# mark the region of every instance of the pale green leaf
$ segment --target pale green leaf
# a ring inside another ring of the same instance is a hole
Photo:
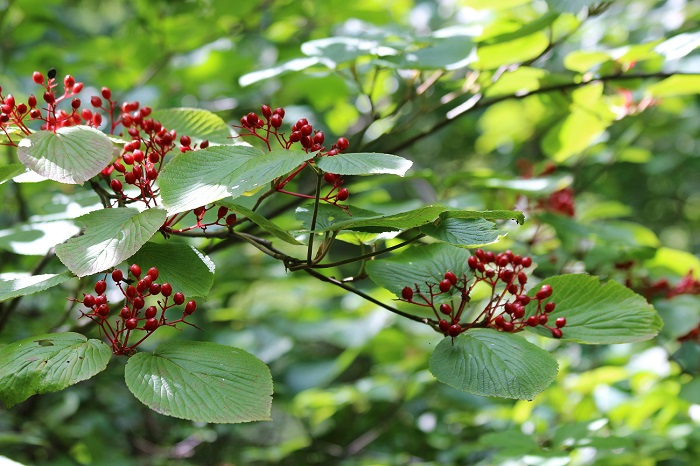
[[[312,157],[312,155],[301,151],[297,151],[281,149],[276,149],[247,161],[233,172],[229,175],[234,180],[229,183],[228,190],[229,195],[235,198],[264,185],[277,178],[290,172]]]
[[[395,155],[378,153],[342,153],[332,157],[322,157],[317,162],[317,166],[325,172],[343,175],[393,174],[403,176],[412,165],[411,161]]]
[[[26,167],[20,163],[13,163],[8,165],[0,166],[0,184],[4,183],[18,175],[22,174],[26,171]]]
[[[646,92],[649,95],[656,98],[663,97],[667,97],[683,95],[689,95],[700,94],[700,74],[695,74],[693,75],[675,75],[658,82],[647,87]]]
[[[564,59],[564,64],[566,68],[579,73],[584,73],[599,65],[600,65],[613,59],[608,53],[597,51],[591,51],[575,50],[568,54]]]
[[[19,142],[17,150],[18,158],[26,167],[44,177],[56,181],[69,184],[81,184],[98,174],[111,162],[115,155],[115,150],[109,138],[101,132],[93,128],[85,126],[72,126],[58,129],[55,133],[51,131],[37,131]]]
[[[239,78],[239,83],[241,87],[245,87],[260,81],[266,80],[290,72],[301,71],[319,63],[321,60],[317,57],[304,57],[290,60],[275,67],[248,73]]]
[[[8,408],[27,399],[33,395],[58,391],[92,377],[106,368],[111,356],[111,350],[105,343],[94,339],[88,340],[85,336],[75,333],[56,333],[36,336],[12,343],[0,349],[0,398]]]
[[[194,144],[205,140],[215,144],[232,144],[237,141],[231,138],[234,135],[230,128],[222,118],[215,114],[206,110],[193,108],[170,108],[172,109],[155,110],[150,117],[157,121],[160,121],[163,126],[169,130],[176,130],[179,137],[187,134],[192,140]]]
[[[0,302],[10,299],[31,294],[51,288],[64,282],[73,277],[66,272],[61,274],[52,274],[26,275],[7,279],[0,274]]]
[[[240,349],[208,342],[174,341],[160,346],[152,353],[139,353],[129,359],[125,371],[125,379],[128,388],[140,401],[155,411],[170,416],[199,422],[230,423],[270,420],[272,393],[272,380],[270,372],[266,365],[252,355]]]
[[[500,332],[490,329],[471,329],[455,338],[444,338],[439,344],[430,358],[430,371],[438,380],[460,390],[477,395],[530,400],[539,394],[553,382],[558,372],[558,365],[555,359],[546,351],[517,335]]]
[[[161,227],[166,218],[166,212],[159,208],[153,208],[140,212],[134,208],[113,208],[97,210],[76,219],[86,225],[85,234],[81,236],[72,238],[65,243],[56,246],[56,254],[63,263],[74,273],[80,277],[100,272],[112,267],[135,254]]]

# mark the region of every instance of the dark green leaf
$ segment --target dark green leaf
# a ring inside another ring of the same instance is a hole
[[[430,224],[420,227],[420,231],[436,239],[461,247],[476,247],[497,242],[508,233],[499,230],[495,223],[482,219],[445,218],[436,225]]]

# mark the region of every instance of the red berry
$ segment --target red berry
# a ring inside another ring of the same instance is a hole
[[[37,84],[42,85],[44,82],[44,78],[43,74],[37,71],[34,71],[32,77],[33,81]]]
[[[520,295],[516,297],[516,300],[522,304],[523,306],[527,306],[530,303],[531,299],[529,296],[525,295]]]
[[[484,262],[491,263],[495,262],[496,258],[495,254],[491,251],[486,251],[484,254],[485,258]]]
[[[129,330],[132,330],[136,328],[138,324],[138,320],[135,318],[130,318],[125,321],[125,328]]]
[[[526,268],[530,267],[532,264],[532,260],[531,258],[526,256],[527,257],[523,257],[522,260],[521,265]]]
[[[349,192],[347,188],[341,188],[338,192],[336,196],[337,200],[342,201],[343,201],[347,200],[349,196]]]
[[[514,325],[512,322],[508,321],[507,321],[503,323],[503,327],[502,327],[505,332],[512,332],[514,329]]]
[[[28,102],[27,102],[30,108],[35,108],[37,104],[37,100],[35,96],[36,95],[31,94],[28,99]]]
[[[554,338],[562,338],[563,334],[563,332],[558,328],[553,328],[555,329],[551,329],[552,334]]]
[[[270,119],[270,123],[272,127],[277,128],[281,127],[283,121],[281,116],[277,114],[274,114]]]
[[[408,286],[407,286],[402,289],[402,298],[407,301],[411,301],[414,293],[412,288]]]
[[[134,286],[130,285],[128,285],[126,291],[126,295],[131,298],[134,298],[137,294],[136,288]]]
[[[270,107],[267,105],[262,105],[261,107],[261,111],[262,115],[266,118],[268,118],[272,115],[272,111]]]
[[[534,327],[538,325],[539,321],[537,317],[535,316],[529,316],[527,320],[527,324],[532,327]]]
[[[89,294],[84,296],[83,303],[85,306],[90,308],[94,306],[95,304],[95,297],[92,295]]]
[[[136,296],[133,300],[133,306],[134,310],[139,310],[143,308],[145,304],[144,299],[140,296]]]
[[[236,215],[234,214],[229,214],[226,218],[226,223],[228,226],[232,226],[236,223],[237,219]]]
[[[545,299],[551,296],[552,294],[552,289],[550,285],[543,285],[536,295],[536,299],[541,300]]]
[[[135,184],[136,180],[136,177],[135,173],[131,172],[125,174],[124,179],[127,184]]]
[[[349,146],[349,142],[346,138],[342,137],[337,140],[336,145],[337,148],[342,151],[348,148]]]
[[[501,315],[499,315],[495,318],[494,322],[497,327],[502,328],[504,327],[505,321],[504,317]]]
[[[146,308],[144,315],[147,319],[150,319],[155,317],[157,313],[157,308],[154,306],[148,306],[150,307]]]
[[[153,164],[155,164],[159,162],[160,161],[160,157],[158,153],[154,152],[150,152],[148,158],[149,162],[150,162]]]
[[[518,275],[518,281],[521,285],[525,285],[526,284],[528,279],[527,275],[523,272],[520,272]]]
[[[444,278],[448,280],[453,285],[455,285],[457,282],[457,276],[451,271],[449,271],[445,273]]]
[[[471,270],[475,270],[477,267],[479,261],[478,260],[475,256],[470,256],[467,261],[467,263],[469,267]]]
[[[301,140],[302,136],[301,132],[297,131],[292,131],[291,135],[290,133],[289,141],[293,143],[295,142],[299,142]]]
[[[253,111],[246,116],[246,120],[249,125],[253,127],[257,125],[259,118]]]
[[[184,310],[184,314],[189,315],[190,315],[195,312],[196,308],[196,302],[193,300],[189,300],[185,306]]]
[[[134,161],[133,155],[129,153],[127,153],[122,156],[122,158],[123,162],[128,165],[133,165]]]
[[[519,319],[525,316],[525,310],[523,306],[519,303],[515,305],[513,313],[513,317]]]
[[[498,266],[503,267],[507,266],[510,263],[508,257],[504,256],[499,254],[499,255],[495,261]]]
[[[112,179],[110,182],[110,186],[114,191],[118,193],[123,191],[123,186],[120,180],[116,179]]]
[[[147,168],[146,173],[146,178],[149,180],[155,180],[158,176],[158,172],[153,168]]]
[[[452,287],[452,283],[447,279],[443,279],[439,284],[439,288],[441,292],[445,293],[449,291]]]
[[[102,107],[102,100],[100,97],[96,96],[92,96],[90,101],[92,106],[96,108],[98,108]]]
[[[72,90],[75,85],[75,79],[70,75],[66,75],[64,78],[64,88],[68,90]]]
[[[123,164],[118,161],[115,161],[113,164],[114,169],[118,172],[123,173],[127,172],[126,171],[126,169]]]
[[[144,162],[145,158],[144,152],[139,149],[137,149],[133,151],[133,159],[136,163],[140,163]]]
[[[441,304],[439,308],[440,312],[446,315],[450,315],[452,313],[452,309],[450,305],[446,304]]]
[[[117,283],[118,283],[124,279],[124,275],[121,270],[117,269],[114,269],[112,272],[112,280],[113,280]]]
[[[323,144],[323,143],[325,139],[324,133],[320,131],[319,131],[315,133],[313,139],[314,143],[319,144]]]
[[[171,295],[173,290],[172,291],[172,287],[169,283],[165,283],[161,285],[161,292],[164,297],[167,297]]]
[[[143,293],[149,286],[144,280],[139,280],[137,283],[136,288],[139,293]]]
[[[101,92],[102,97],[108,100],[110,99],[112,94],[110,89],[106,87],[102,87]]]
[[[159,276],[159,272],[157,268],[156,267],[152,267],[148,270],[147,274],[151,279],[152,280],[156,280]]]
[[[95,313],[103,317],[106,317],[109,313],[109,306],[106,304],[101,304],[96,308]]]
[[[78,109],[81,105],[81,103],[80,99],[76,98],[74,98],[71,103],[71,107],[74,109]]]
[[[191,139],[189,136],[183,135],[180,139],[180,144],[185,147],[189,147],[191,143]]]
[[[53,104],[55,101],[55,97],[52,92],[46,91],[48,92],[44,92],[43,97],[44,101],[49,104]]]
[[[209,143],[208,140],[205,140],[201,142],[199,146],[201,150],[202,149],[205,149],[209,147]]]
[[[308,125],[308,120],[304,118],[302,118],[297,121],[296,125],[298,129],[302,128],[303,126]]]
[[[130,267],[130,271],[134,277],[139,278],[141,275],[142,271],[140,266],[136,264],[132,264]]]
[[[499,272],[499,279],[501,279],[504,283],[509,284],[511,283],[514,277],[514,272],[508,269],[501,269]]]
[[[458,324],[454,324],[449,327],[448,332],[451,337],[455,337],[459,335],[461,333],[462,329],[460,325]]]
[[[507,287],[507,291],[512,294],[515,295],[517,295],[519,291],[519,287],[517,285],[513,284],[512,284]]]
[[[550,313],[553,312],[556,306],[557,305],[553,302],[550,302],[545,305],[545,309],[544,309],[546,313]]]
[[[278,115],[282,118],[284,118],[285,114],[285,110],[282,108],[277,108],[272,112],[276,115]]]
[[[179,305],[181,304],[185,301],[185,297],[183,293],[179,292],[178,292],[174,294],[173,299],[175,303],[175,304]]]
[[[541,314],[538,319],[540,324],[544,325],[545,324],[548,322],[548,316],[544,314]]]
[[[225,217],[228,212],[228,208],[224,206],[220,206],[218,209],[217,214],[218,219]]]
[[[449,329],[451,324],[446,320],[439,320],[438,325],[440,329],[443,333],[447,333]]]
[[[560,317],[555,320],[556,327],[561,328],[565,326],[566,324],[566,318],[564,317]]]
[[[492,278],[496,275],[496,271],[494,270],[487,270],[485,273],[486,277],[491,278]]]
[[[103,294],[106,290],[106,282],[103,280],[97,281],[94,287],[95,292],[99,295]]]
[[[99,295],[95,297],[95,305],[100,306],[98,305],[104,304],[108,303],[107,302],[106,296],[102,295]]]
[[[161,290],[161,285],[159,284],[154,283],[150,285],[149,289],[149,293],[152,295],[156,295],[160,294]]]
[[[144,330],[151,332],[157,329],[159,325],[159,324],[158,320],[154,318],[150,318],[145,322],[144,326]]]
[[[310,136],[313,131],[313,129],[311,125],[306,124],[306,125],[300,127],[300,129],[299,129],[303,136]]]
[[[324,180],[328,183],[332,185],[336,183],[337,177],[335,174],[331,173],[325,173],[324,176]]]
[[[131,310],[127,307],[126,306],[122,308],[119,315],[124,320],[130,319],[131,317]]]

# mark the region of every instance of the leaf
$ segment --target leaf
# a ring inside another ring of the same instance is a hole
[[[93,128],[85,126],[72,126],[58,129],[55,133],[51,131],[37,131],[19,142],[17,152],[19,160],[29,169],[49,179],[63,183],[72,184],[80,184],[99,174],[112,160],[114,156],[114,149],[111,141],[105,134]]]
[[[437,225],[429,224],[421,227],[420,231],[436,239],[461,247],[475,247],[498,242],[502,236],[508,234],[499,230],[495,223],[482,219],[473,219],[447,218],[440,221]]]
[[[301,71],[319,63],[321,60],[317,57],[304,57],[290,60],[275,67],[248,73],[239,78],[239,83],[241,87],[245,87],[260,81],[266,80],[275,77],[279,76],[288,72]]]
[[[134,208],[113,208],[97,210],[76,219],[85,224],[85,234],[81,236],[72,238],[65,243],[55,246],[56,254],[63,263],[75,274],[80,277],[100,272],[112,267],[135,254],[153,235],[162,225],[166,218],[166,212],[159,208],[151,208],[141,212]]]
[[[228,188],[236,179],[231,175],[247,161],[262,155],[262,151],[253,147],[241,146],[212,146],[206,149],[176,155],[163,169],[158,179],[163,203],[167,210],[169,215],[187,211],[219,200],[229,196]]]
[[[411,161],[395,155],[378,153],[345,153],[330,157],[321,157],[317,162],[317,166],[325,172],[343,175],[395,174],[403,177],[412,165]]]
[[[111,356],[111,351],[108,345],[96,339],[88,339],[84,336],[76,333],[68,332],[66,333],[46,334],[28,338],[12,343],[0,349],[0,398],[5,404],[9,408],[33,395],[58,391],[92,377],[106,368]]]
[[[467,260],[470,254],[467,250],[442,243],[437,243],[429,245],[411,247],[400,254],[387,258],[367,262],[366,269],[371,280],[376,284],[387,289],[396,295],[401,296],[402,289],[406,286],[418,285],[421,289],[426,290],[426,283],[437,284],[443,279],[446,272],[451,271],[459,277],[463,275],[471,276],[471,272],[467,264]]]
[[[4,166],[0,166],[0,184],[4,183],[18,175],[22,174],[26,171],[26,167],[20,163],[12,163]]]
[[[155,411],[165,415],[199,422],[230,423],[270,420],[272,381],[270,372],[266,365],[252,355],[240,349],[208,342],[174,341],[160,346],[152,353],[139,353],[130,358],[125,368],[125,378],[127,386],[137,399]]]
[[[453,70],[465,67],[475,60],[476,56],[473,52],[473,41],[471,37],[463,32],[457,31],[451,35],[445,35],[450,32],[446,30],[436,31],[435,36],[431,38],[431,44],[418,50],[411,50],[404,53],[400,62],[402,68],[426,69],[440,69]]]
[[[364,219],[382,217],[382,214],[375,212],[355,207],[350,207],[350,213],[344,211],[337,206],[321,203],[318,207],[315,232],[320,232],[336,230],[335,225],[350,221],[356,221]],[[302,222],[303,228],[309,231],[313,214],[313,204],[305,206],[298,207],[295,213],[296,219]]]
[[[550,10],[561,12],[566,12],[575,14],[584,8],[589,7],[596,4],[601,2],[598,0],[547,0]]]
[[[567,274],[549,278],[541,282],[541,285],[548,284],[553,288],[552,296],[545,302],[555,302],[556,308],[549,316],[550,325],[559,317],[566,317],[566,325],[562,330],[564,340],[587,344],[604,344],[625,343],[648,340],[658,334],[663,324],[658,314],[645,298],[613,280],[601,285],[598,277],[582,274]],[[527,329],[544,336],[552,337],[550,331],[539,326]],[[537,307],[534,300],[526,308],[527,315],[532,315]],[[527,294],[533,298],[541,286],[537,286]]]
[[[549,130],[542,140],[542,146],[547,155],[555,161],[560,163],[565,161],[572,156],[580,153],[589,147],[592,143],[608,126],[608,122],[604,121],[586,109],[579,109],[577,108]]]
[[[232,144],[236,141],[230,137],[234,135],[230,128],[222,118],[215,114],[207,110],[192,108],[170,108],[172,109],[157,110],[152,113],[151,117],[156,121],[160,121],[163,126],[169,130],[176,130],[178,135],[186,135],[190,137],[193,142],[200,142],[207,139],[210,143],[219,144]]]
[[[229,194],[234,198],[238,197],[275,179],[290,172],[312,157],[312,155],[301,151],[296,151],[281,149],[276,149],[247,161],[233,172],[231,176],[233,180],[229,185],[228,190]]]
[[[454,338],[444,338],[437,346],[430,359],[430,370],[437,380],[460,390],[477,395],[530,400],[540,393],[552,383],[558,373],[558,365],[555,359],[546,351],[517,335],[500,332],[490,329],[472,329]]]
[[[565,56],[564,61],[565,67],[573,71],[580,73],[584,73],[595,67],[612,60],[611,56],[607,53],[599,51],[591,51],[575,50]]]
[[[42,291],[58,285],[73,277],[66,272],[61,274],[52,274],[30,275],[10,279],[6,279],[0,274],[0,302],[18,297],[27,295]]]
[[[293,245],[301,245],[302,243],[298,241],[289,233],[268,219],[246,207],[226,201],[221,201],[216,204],[222,205],[229,208],[229,210],[246,217],[261,228],[279,239]]]
[[[693,75],[675,75],[658,82],[647,87],[646,92],[649,95],[653,97],[668,97],[682,95],[689,95],[700,94],[700,74]]]
[[[398,53],[397,49],[382,45],[378,41],[351,37],[330,37],[305,42],[301,46],[301,50],[305,55],[313,57],[319,57],[319,61],[328,67],[332,69],[336,67],[340,64],[352,61],[364,56],[380,56],[393,55]]]
[[[498,178],[488,178],[483,181],[483,186],[488,187],[515,191],[520,193],[537,194],[549,194],[567,187],[573,183],[573,177],[567,174],[544,177],[538,177],[525,179],[519,178],[500,179]]]
[[[148,242],[131,258],[130,262],[138,264],[145,270],[155,266],[159,272],[158,283],[169,282],[173,288],[182,292],[188,297],[206,297],[213,284],[214,278],[215,265],[208,257],[193,246],[187,244],[174,242],[162,243]]]

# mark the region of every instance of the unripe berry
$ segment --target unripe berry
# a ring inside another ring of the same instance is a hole
[[[338,192],[336,196],[337,200],[342,201],[343,201],[347,200],[349,196],[349,192],[347,188],[341,188]]]
[[[172,291],[172,287],[169,283],[165,283],[161,285],[161,292],[164,297],[167,297],[171,295],[173,290]]]
[[[146,308],[144,315],[147,319],[150,319],[155,317],[157,313],[157,308],[154,306],[148,306],[150,307]]]
[[[346,138],[342,137],[337,140],[336,145],[337,148],[342,151],[348,148],[349,146],[349,142]]]
[[[158,320],[154,318],[150,318],[145,322],[144,326],[144,330],[151,332],[157,329],[159,325],[159,324]]]
[[[113,280],[117,283],[121,282],[123,279],[123,272],[119,269],[115,269],[112,273],[111,275]]]
[[[37,84],[42,85],[44,82],[44,78],[43,74],[37,71],[34,71],[32,77],[33,81]]]
[[[180,292],[177,292],[173,297],[175,304],[179,305],[183,303],[185,299],[185,298],[184,294]]]
[[[449,327],[449,328],[448,332],[451,337],[455,337],[457,336],[461,333],[462,329],[460,325],[458,324],[454,324]]]
[[[445,293],[449,291],[452,287],[452,283],[447,279],[443,279],[439,284],[439,288],[441,292]]]
[[[186,315],[190,315],[195,312],[196,308],[196,303],[194,300],[189,300],[185,306],[184,311],[185,316]]]
[[[116,179],[112,179],[110,182],[110,187],[116,192],[122,192],[123,188],[123,186],[120,180]]]
[[[125,328],[129,330],[132,330],[136,328],[138,324],[138,320],[135,318],[130,318],[125,321]]]
[[[93,295],[87,294],[89,295],[85,295],[83,299],[83,303],[85,306],[90,308],[94,306],[95,304],[95,298]]]
[[[551,296],[552,294],[552,289],[550,285],[543,285],[536,295],[536,299],[541,300],[545,299]]]
[[[454,285],[457,283],[457,276],[451,271],[449,271],[445,273],[444,278],[450,281],[451,284]]]
[[[136,264],[132,264],[130,267],[130,271],[134,277],[139,278],[141,275],[142,271],[140,266]]]
[[[450,315],[452,313],[452,309],[450,305],[444,303],[442,304],[441,304],[439,308],[440,312],[446,315]]]
[[[99,295],[103,294],[106,290],[106,282],[103,280],[99,280],[101,281],[96,282],[95,287],[94,285],[95,292]]]
[[[564,317],[560,317],[555,320],[556,327],[561,328],[565,326],[566,324],[566,318]]]
[[[402,298],[407,301],[411,301],[414,293],[412,288],[408,286],[407,286],[402,289]]]

